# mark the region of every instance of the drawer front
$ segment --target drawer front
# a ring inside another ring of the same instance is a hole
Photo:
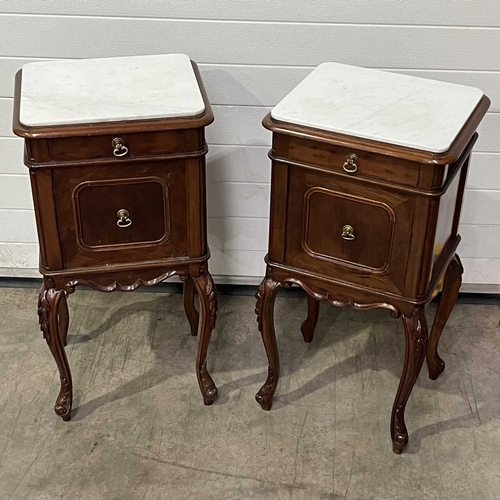
[[[163,179],[156,177],[142,177],[144,178],[114,179],[84,182],[77,186],[73,194],[73,203],[76,227],[76,235],[77,241],[81,248],[88,250],[103,250],[125,248],[136,245],[140,246],[165,243],[170,237],[170,216],[169,189],[167,184]]]
[[[186,192],[186,170],[183,160],[170,162],[138,163],[131,165],[96,166],[81,168],[63,168],[54,170],[54,189],[64,268],[138,262],[183,257],[188,255],[187,227],[188,223]]]
[[[124,159],[166,154],[181,153],[199,149],[200,131],[196,129],[179,130],[139,133],[91,136],[47,139],[49,161],[67,161]]]
[[[420,165],[414,162],[382,155],[365,151],[346,148],[304,139],[290,138],[289,153],[290,159],[303,163],[320,166],[353,177],[366,177],[409,186],[418,186]]]
[[[333,190],[320,187],[312,187],[304,194],[304,209],[302,243],[304,251],[313,258],[365,267],[378,271],[382,271],[388,268],[393,239],[395,215],[393,211],[387,204],[371,200],[363,199]]]
[[[399,294],[404,292],[404,287],[408,254],[411,238],[415,200],[405,194],[372,186],[358,179],[344,179],[338,176],[293,166],[290,170],[286,232],[285,263],[303,269],[315,272],[331,278]]]

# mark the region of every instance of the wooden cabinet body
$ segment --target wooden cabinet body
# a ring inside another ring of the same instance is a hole
[[[365,151],[363,147],[376,147],[362,141],[349,148],[335,146],[338,139],[332,134],[330,138],[333,143],[318,142],[315,150],[313,140],[302,138],[305,133],[316,134],[314,130],[294,126],[289,135],[281,132],[283,125],[273,134],[272,171],[269,262],[304,270],[354,288],[360,286],[394,298],[415,303],[427,303],[459,242],[458,225],[470,154],[478,134],[470,135],[457,159],[444,164],[437,158],[401,158]],[[342,167],[349,154],[358,156],[356,172],[348,172]],[[356,236],[351,240],[341,238],[343,226],[352,226]],[[264,121],[265,126],[275,131],[276,123],[269,115]],[[405,153],[394,148],[393,152],[400,154]]]
[[[391,429],[394,451],[400,454],[409,440],[404,421],[404,408],[426,354],[431,378],[437,378],[445,366],[437,351],[438,340],[458,295],[463,270],[456,252],[460,239],[458,228],[470,154],[477,137],[476,129],[490,103],[484,96],[449,150],[439,154],[382,143],[279,121],[268,115],[262,124],[273,132],[271,198],[269,245],[266,276],[257,293],[258,322],[269,359],[268,379],[255,398],[264,409],[270,409],[279,376],[279,361],[273,323],[274,298],[280,286],[299,285],[308,293],[309,315],[302,325],[304,341],[312,341],[319,311],[318,301],[325,300],[337,307],[351,307],[361,310],[386,308],[394,318],[403,317],[406,337],[406,354],[403,372],[393,411]],[[443,297],[429,338],[423,308],[443,283]]]
[[[206,369],[206,357],[210,335],[215,323],[217,305],[214,284],[206,266],[210,255],[207,243],[206,216],[205,156],[207,151],[204,130],[214,119],[197,67],[192,63],[205,104],[205,111],[202,116],[39,127],[27,127],[19,122],[22,72],[17,75],[14,121],[14,132],[25,139],[25,163],[29,167],[40,248],[40,271],[44,278],[39,307],[41,327],[61,373],[61,391],[56,403],[56,413],[65,420],[70,420],[72,397],[71,375],[64,349],[67,333],[67,314],[66,296],[80,284],[102,291],[131,291],[140,286],[151,286],[177,274],[185,282],[185,307],[193,335],[197,335],[199,316],[194,304],[195,289],[200,299],[201,325],[197,361],[197,375],[205,404],[212,404],[218,391]]]

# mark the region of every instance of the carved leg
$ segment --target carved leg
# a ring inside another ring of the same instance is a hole
[[[444,361],[439,355],[437,350],[440,337],[455,304],[458,296],[462,280],[463,268],[458,255],[455,255],[450,262],[446,271],[442,293],[430,334],[427,350],[427,361],[430,379],[435,380],[444,371],[445,365]]]
[[[53,288],[42,288],[39,298],[38,310],[40,327],[56,362],[59,371],[61,384],[60,391],[55,404],[55,413],[65,421],[72,419],[70,414],[72,405],[72,380],[69,365],[64,348],[64,344],[66,339],[68,319],[66,299],[64,291]]]
[[[392,411],[391,428],[391,434],[393,445],[393,451],[398,454],[402,453],[408,442],[408,434],[404,419],[405,408],[409,397],[421,369],[425,357],[428,333],[424,307],[419,306],[413,309],[409,317],[403,314],[403,322],[405,333],[405,338],[406,344],[404,365],[397,393]]]
[[[68,346],[67,345],[67,338],[69,323],[69,312],[67,302],[67,296],[66,292],[63,292],[63,296],[61,300],[59,312],[59,326],[61,338],[64,347]]]
[[[191,335],[197,336],[198,332],[199,318],[199,314],[195,307],[195,285],[193,279],[188,277],[184,281],[184,308],[190,325],[191,331]]]
[[[215,286],[206,264],[203,264],[199,278],[195,278],[195,285],[200,301],[201,325],[199,338],[196,365],[196,371],[199,384],[203,397],[205,405],[211,405],[214,401],[217,395],[217,389],[207,369],[206,362],[206,358],[212,330],[215,328],[217,307],[217,298]]]
[[[261,388],[256,395],[256,400],[261,406],[263,410],[270,411],[272,404],[272,400],[278,383],[280,370],[279,363],[279,357],[274,327],[274,306],[275,298],[280,287],[280,283],[274,281],[269,271],[261,284],[256,295],[257,303],[255,311],[257,315],[258,328],[261,333],[266,352],[268,359],[268,374],[266,382]]]
[[[320,302],[309,294],[307,294],[308,306],[308,314],[306,320],[302,323],[301,327],[301,331],[305,342],[311,342],[313,339],[319,316]]]

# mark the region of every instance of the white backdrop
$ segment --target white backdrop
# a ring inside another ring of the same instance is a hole
[[[391,70],[479,87],[492,99],[492,107],[480,127],[480,137],[473,156],[461,226],[463,241],[459,250],[465,267],[464,290],[500,291],[500,54],[500,2],[493,0],[154,0],[0,0],[0,276],[37,276],[38,252],[28,173],[22,162],[22,141],[11,134],[11,122],[14,73],[25,63],[39,59],[100,57],[179,52],[186,53],[199,64],[217,120],[206,132],[210,148],[208,167],[209,240],[212,252],[211,269],[218,282],[257,283],[264,272],[263,258],[267,248],[270,166],[267,156],[271,134],[260,126],[263,116],[320,62],[333,61]]]

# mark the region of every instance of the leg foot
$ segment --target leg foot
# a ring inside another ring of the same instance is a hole
[[[72,396],[72,380],[69,365],[64,348],[66,340],[68,318],[65,292],[54,288],[46,288],[43,286],[39,298],[38,310],[40,327],[50,349],[59,370],[61,385],[60,391],[54,407],[56,414],[66,421],[71,420]]]
[[[191,336],[197,336],[198,332],[199,318],[199,314],[195,307],[195,287],[194,280],[189,277],[184,280],[184,308],[190,325],[191,331]]]
[[[421,369],[425,357],[428,334],[426,321],[424,307],[415,307],[409,316],[403,315],[403,322],[405,333],[405,340],[406,344],[404,365],[397,393],[392,411],[391,426],[391,434],[394,452],[400,455],[408,443],[408,434],[405,422],[404,414],[406,405],[411,392]]]
[[[207,353],[212,331],[215,327],[217,307],[217,297],[214,282],[205,263],[202,267],[199,277],[195,278],[195,285],[200,301],[201,328],[198,343],[198,347],[196,365],[196,371],[199,385],[204,401],[204,405],[211,405],[214,401],[217,395],[217,389],[207,369],[206,362]]]
[[[458,255],[455,255],[450,262],[446,271],[441,298],[432,327],[426,354],[430,380],[436,380],[444,370],[445,363],[438,353],[438,345],[440,337],[455,304],[458,297],[462,279],[463,269]]]
[[[301,331],[305,342],[310,343],[313,339],[316,326],[318,321],[320,304],[318,300],[311,296],[312,295],[307,294],[308,306],[308,314],[306,320],[302,323],[301,327]]]
[[[271,274],[268,269],[266,276],[259,287],[258,291],[256,295],[257,301],[256,310],[258,326],[261,333],[266,352],[268,359],[268,375],[265,383],[258,392],[255,397],[257,402],[261,405],[262,409],[268,411],[271,409],[273,397],[278,383],[280,370],[279,363],[279,358],[274,327],[274,306],[275,298],[281,284],[272,279]]]

